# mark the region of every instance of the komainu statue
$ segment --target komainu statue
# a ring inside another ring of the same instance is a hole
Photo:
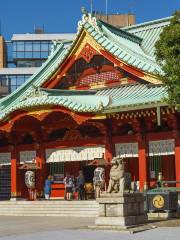
[[[110,172],[110,176],[109,185],[107,191],[109,193],[115,192],[114,193],[122,192],[120,193],[124,192],[125,188],[125,164],[122,158],[118,157],[116,157],[112,159],[112,166]]]

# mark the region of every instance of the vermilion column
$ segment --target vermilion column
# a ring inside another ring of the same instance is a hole
[[[112,143],[112,128],[111,119],[107,119],[106,131],[105,146],[105,159],[109,161],[109,163],[112,159],[114,155],[115,150],[114,149],[114,145]]]
[[[37,144],[36,145],[36,163],[37,167],[42,169],[45,159],[44,161],[44,152],[42,146],[43,145]]]
[[[112,160],[113,156],[113,148],[111,144],[110,145],[109,140],[110,139],[106,138],[105,151],[105,159],[109,161],[110,162]]]
[[[37,145],[36,156],[36,164],[38,169],[36,171],[36,187],[40,196],[44,195],[43,194],[43,189],[44,183],[46,176],[46,169],[45,158],[45,154],[44,150],[42,146],[42,144],[37,144],[38,146]]]
[[[170,121],[172,125],[173,129],[173,137],[175,141],[175,169],[176,181],[180,181],[180,136],[178,130],[178,116],[175,115],[175,114],[170,116]],[[180,183],[177,183],[176,186],[179,187],[180,187]]]
[[[18,161],[17,156],[16,149],[12,149],[14,150],[11,153],[11,197],[12,201],[13,199],[16,200],[19,196],[20,198],[21,193],[18,190]]]
[[[172,131],[174,132],[173,136],[174,134],[175,142],[175,167],[176,181],[180,181],[180,137],[177,131]],[[176,186],[179,187],[180,187],[180,183],[177,183]]]
[[[143,140],[141,135],[139,133],[137,138],[138,140],[138,147],[139,163],[139,186],[140,190],[143,190],[144,189],[144,185],[149,183],[148,176],[148,166],[147,159],[146,154],[147,156],[146,149],[146,144],[144,140]]]
[[[137,133],[136,138],[137,138],[138,146],[138,151],[139,169],[139,187],[141,191],[144,189],[145,184],[148,185],[149,185],[148,168],[147,148],[146,146],[147,142],[146,144],[145,132],[143,128],[140,123],[137,119],[134,119],[133,123],[133,127]],[[144,135],[142,135],[141,131],[143,131],[144,133]]]

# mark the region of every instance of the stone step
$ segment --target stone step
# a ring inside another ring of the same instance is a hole
[[[5,205],[9,206],[14,205],[31,205],[35,206],[40,205],[53,206],[58,205],[62,206],[60,205],[72,205],[76,206],[80,205],[78,206],[87,205],[92,205],[90,206],[95,205],[96,207],[97,203],[95,201],[93,202],[82,202],[78,201],[78,202],[69,201],[69,202],[67,201],[55,203],[51,202],[35,202],[37,201],[31,202],[30,201],[24,202],[10,201],[9,203],[7,202],[0,202],[0,206],[4,206]]]
[[[49,212],[51,213],[43,212],[44,213],[40,212],[34,212],[36,213],[28,212],[3,212],[1,213],[0,211],[0,216],[67,216],[84,217],[96,217],[99,215],[96,213],[90,214],[86,212],[82,213],[72,212],[63,212],[57,213]]]
[[[36,205],[41,204],[47,204],[49,205],[54,204],[52,205],[57,204],[57,205],[60,204],[72,204],[76,205],[80,204],[78,205],[87,204],[95,204],[96,206],[97,202],[94,200],[91,201],[87,200],[81,200],[77,201],[75,200],[71,201],[57,200],[48,201],[50,200],[44,201],[25,201],[19,200],[15,201],[11,200],[9,201],[0,201],[0,205],[4,205],[6,204],[11,205],[18,204],[22,205],[20,204],[32,204]]]
[[[18,212],[16,213],[20,212],[29,213],[27,212],[32,213],[81,213],[85,214],[83,213],[87,212],[87,214],[93,214],[97,212],[98,211],[89,211],[88,209],[88,213],[86,210],[81,210],[77,211],[73,210],[69,211],[68,210],[54,211],[48,210],[50,211],[37,211],[32,209],[32,210],[16,209],[13,209],[9,210],[0,210],[0,213],[4,213],[15,212],[13,213]]]
[[[54,205],[50,205],[46,204],[48,205],[42,204],[38,204],[40,205],[34,204],[15,204],[7,205],[9,204],[0,205],[0,208],[6,207],[23,206],[27,207],[32,206],[37,208],[41,206],[46,207],[65,207],[63,206],[70,207],[96,207],[99,205],[97,204],[83,204],[81,205],[77,204],[79,205],[71,204],[63,204],[64,203],[57,205],[58,204]]]
[[[48,213],[49,214],[43,213],[44,214],[40,213],[35,214],[29,213],[10,213],[6,214],[6,213],[1,214],[0,212],[0,216],[41,216],[39,217],[43,216],[42,217],[46,216],[59,217],[68,217],[66,216],[73,217],[92,217],[90,218],[94,217],[92,218],[99,216],[96,214],[91,214],[93,215],[85,214],[76,214],[78,213],[70,214],[65,213],[63,214],[64,213],[59,214],[51,213],[52,214]]]
[[[84,211],[94,212],[98,211],[98,208],[89,209],[85,208],[80,209],[70,208],[71,209],[67,208],[57,209],[53,209],[47,208],[49,209],[43,208],[39,209],[29,208],[3,208],[5,209],[0,209],[0,212],[9,211],[32,211],[41,212],[46,211],[51,212],[49,211],[54,212],[58,212],[65,211],[69,212],[73,211],[77,212]]]
[[[86,208],[84,207],[80,208],[79,206],[79,208],[71,207],[64,207],[58,208],[58,207],[56,208],[52,207],[54,208],[46,207],[48,208],[44,207],[34,208],[33,206],[29,207],[23,207],[25,206],[19,207],[21,206],[17,207],[16,206],[12,207],[8,207],[0,208],[0,211],[6,209],[6,210],[10,209],[8,210],[13,209],[26,209],[24,210],[33,209],[37,211],[40,210],[53,210],[53,211],[66,209],[69,210],[73,210],[73,209],[77,211],[84,210],[90,210],[95,209],[95,210],[99,208],[97,207]]]
[[[86,217],[96,217],[98,214],[98,203],[95,201],[42,201],[36,201],[32,202],[28,201],[3,201],[5,202],[0,202],[0,215],[5,216],[65,216]]]

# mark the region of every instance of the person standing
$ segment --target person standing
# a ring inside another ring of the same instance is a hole
[[[64,178],[65,190],[65,196],[66,194],[65,199],[68,200],[72,200],[73,189],[74,185],[74,181],[72,176],[68,173],[66,173],[66,177]]]
[[[78,189],[78,199],[82,200],[85,199],[85,188],[84,190],[85,179],[83,173],[83,172],[81,169],[79,172],[79,175],[78,175],[76,184]]]
[[[44,191],[45,199],[48,200],[50,199],[51,189],[51,185],[53,181],[52,182],[52,177],[49,175],[47,179],[45,180]]]

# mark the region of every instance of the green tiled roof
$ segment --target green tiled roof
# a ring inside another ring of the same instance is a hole
[[[55,90],[37,89],[34,93],[34,91],[28,96],[23,99],[16,104],[6,109],[0,113],[0,119],[3,119],[8,115],[13,112],[17,110],[28,110],[28,108],[36,107],[41,106],[62,106],[74,111],[75,112],[101,112],[109,103],[109,97],[107,96],[96,96],[94,91],[75,91]]]
[[[100,90],[96,93],[96,95],[101,96],[109,96],[111,100],[111,103],[103,110],[106,112],[110,112],[114,110],[117,111],[125,111],[130,109],[134,109],[135,110],[140,108],[141,109],[148,107],[154,107],[158,105],[167,105],[165,102],[165,98],[167,98],[167,92],[165,87],[161,85],[155,85],[147,84],[149,85],[137,84],[131,84],[133,85],[128,85]]]
[[[103,89],[95,91],[89,91],[85,90],[83,91],[56,90],[52,89],[52,90],[41,89],[34,93],[33,92],[28,96],[12,106],[6,109],[0,113],[0,119],[5,119],[11,112],[18,110],[28,110],[29,108],[41,106],[62,106],[67,108],[75,112],[105,113],[111,112],[122,111],[127,111],[131,109],[135,110],[140,109],[168,105],[163,102],[165,97],[167,97],[167,93],[164,86],[152,85],[133,84],[131,85],[126,85],[118,87]]]
[[[132,34],[142,39],[141,46],[145,53],[152,57],[154,57],[154,53],[155,49],[154,46],[165,26],[169,25],[171,17],[169,17],[167,18],[159,19],[154,21],[146,22],[147,23],[138,24],[127,27],[122,28],[122,29],[127,31],[127,32]]]
[[[154,58],[144,52],[141,46],[140,42],[141,42],[140,38],[134,39],[132,33],[132,36],[124,30],[124,31],[111,26],[108,24],[101,21],[98,21],[98,25],[100,30],[98,31],[94,28],[93,28],[91,24],[87,22],[84,26],[85,28],[96,41],[106,50],[116,57],[132,66],[149,73],[155,74],[156,73],[162,73],[161,69],[157,63],[156,62]]]
[[[136,36],[135,32],[137,27],[131,27],[121,30],[111,26],[101,21],[95,21],[89,14],[89,18],[84,18],[79,25],[80,27],[76,38],[68,48],[62,43],[57,42],[54,50],[47,60],[36,73],[32,76],[21,86],[14,92],[8,96],[0,100],[0,119],[2,119],[10,113],[21,108],[29,108],[30,106],[49,105],[59,105],[64,106],[75,111],[84,112],[82,111],[95,112],[99,111],[99,106],[106,108],[108,108],[107,97],[104,98],[100,93],[106,92],[108,90],[98,91],[97,96],[93,94],[86,96],[79,92],[73,93],[70,90],[69,95],[61,92],[50,94],[50,92],[46,91],[46,97],[38,97],[34,99],[28,99],[28,95],[34,91],[34,87],[39,88],[56,72],[76,44],[84,28],[93,37],[95,41],[101,45],[106,51],[127,63],[148,73],[161,72],[160,68],[157,64],[154,59],[143,46],[145,46],[143,35]],[[114,105],[110,105],[108,109],[124,105],[127,106],[133,98],[127,98],[131,95],[127,95],[126,102],[122,97],[120,102],[113,100]],[[140,91],[139,100],[135,104],[144,104],[144,101],[156,101],[156,96],[152,94],[152,99],[144,96],[142,91]],[[144,26],[143,25],[138,28],[146,27],[148,30],[148,25]],[[132,87],[132,91],[135,91],[136,87]],[[89,94],[86,90],[83,94]],[[141,93],[144,97],[140,98]],[[123,90],[128,90],[128,87]],[[134,102],[138,99],[135,99]]]

